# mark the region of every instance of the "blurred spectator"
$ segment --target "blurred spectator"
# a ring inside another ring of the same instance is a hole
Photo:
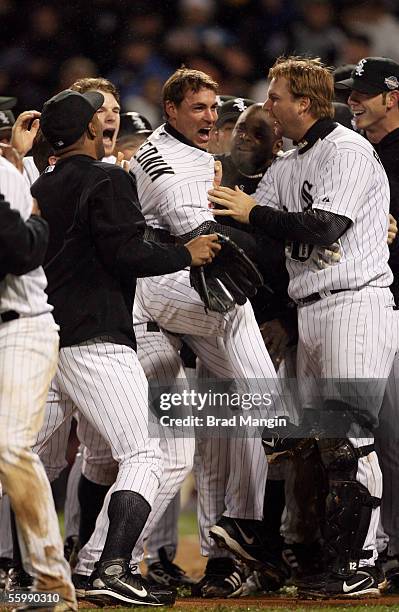
[[[173,70],[163,59],[157,52],[157,50],[153,42],[145,40],[134,40],[132,39],[124,43],[121,48],[116,68],[109,73],[108,77],[116,86],[120,92],[122,103],[133,96],[142,96],[149,80],[154,78],[162,81],[166,80]]]
[[[335,63],[338,57],[339,51],[344,41],[344,36],[341,30],[333,22],[334,14],[332,5],[329,0],[303,0],[302,5],[302,14],[301,18],[294,22],[287,32],[285,42],[285,46],[279,51],[282,53],[288,53],[292,50],[295,54],[320,57],[322,61],[330,65]]]
[[[180,0],[178,21],[179,25],[168,32],[165,37],[165,47],[167,52],[179,63],[183,60],[187,54],[191,55],[203,52],[215,54],[219,53],[226,45],[232,42],[232,35],[222,27],[217,25],[214,19],[216,4],[214,0]]]
[[[343,22],[352,30],[366,35],[370,39],[371,45],[371,56],[389,57],[399,62],[399,21],[386,7],[384,0],[363,0],[353,3],[343,9]]]
[[[360,59],[371,56],[372,54],[371,42],[369,37],[363,34],[348,32],[342,46],[340,55],[336,63],[337,65],[346,64],[357,64]]]
[[[74,56],[65,61],[60,67],[58,91],[61,91],[70,87],[70,85],[76,81],[86,77],[94,77],[98,76],[98,70],[96,64],[88,58],[83,56]]]

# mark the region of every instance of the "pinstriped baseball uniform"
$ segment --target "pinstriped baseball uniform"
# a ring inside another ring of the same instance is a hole
[[[322,297],[298,308],[299,333],[298,360],[298,377],[304,384],[304,403],[314,404],[321,378],[329,381],[341,379],[387,379],[397,346],[397,333],[393,308],[393,296],[388,288],[393,278],[388,265],[388,250],[386,239],[389,190],[387,178],[379,160],[370,144],[361,136],[339,125],[309,146],[289,152],[275,161],[260,183],[256,193],[256,202],[296,212],[306,210],[310,207],[332,212],[350,219],[352,223],[340,239],[341,257],[340,263],[323,270],[317,270],[309,257],[312,247],[308,245],[291,243],[286,246],[287,266],[290,276],[289,295],[297,301],[317,293]],[[356,479],[365,486],[374,497],[382,498],[382,478],[376,454],[372,453],[359,459]],[[373,509],[369,529],[363,548],[372,552],[375,559],[375,539],[379,513],[378,509]],[[369,399],[367,406],[369,418],[376,424],[381,403],[384,384],[375,398]],[[350,438],[355,447],[365,446],[373,440],[369,438]],[[360,561],[360,565],[373,563],[372,559]],[[329,389],[324,389],[323,398],[328,398]]]
[[[72,609],[77,609],[69,568],[63,557],[63,548],[49,483],[38,457],[30,450],[41,426],[47,391],[57,363],[58,340],[57,327],[51,314],[52,308],[48,303],[45,291],[47,281],[41,267],[21,276],[6,275],[0,283],[0,313],[15,312],[20,317],[0,323],[0,477],[3,489],[9,496],[15,513],[24,566],[35,578],[35,589],[39,591],[47,590],[59,592]],[[31,213],[32,201],[24,179],[10,163],[0,157],[0,191],[25,220]],[[38,503],[32,504],[32,498]],[[31,512],[26,513],[27,506]]]
[[[160,327],[170,332],[184,335],[184,339],[214,376],[224,379],[233,378],[239,380],[257,379],[262,382],[266,379],[276,379],[276,374],[257,325],[249,302],[225,315],[212,312],[205,313],[204,306],[198,295],[190,285],[188,270],[162,277],[154,277],[138,281],[134,309],[134,322],[156,321]],[[139,199],[148,225],[169,231],[175,235],[183,235],[196,230],[201,224],[214,220],[208,205],[207,190],[211,187],[214,175],[214,160],[210,154],[189,144],[182,136],[167,124],[157,129],[142,146],[131,163],[131,170],[136,177]],[[239,483],[248,483],[253,467],[245,465],[246,447],[258,467],[261,480],[265,482],[267,468],[258,439],[246,439],[235,440],[237,461],[235,474],[235,491],[245,490]],[[229,505],[224,509],[227,516],[260,519],[263,513],[263,485],[259,481],[251,499],[233,496],[229,500]]]

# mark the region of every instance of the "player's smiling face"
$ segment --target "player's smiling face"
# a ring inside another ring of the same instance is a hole
[[[97,116],[103,128],[103,142],[106,157],[112,154],[114,150],[120,124],[120,106],[114,96],[109,92],[99,91],[104,97],[104,102],[100,109],[97,112]]]
[[[379,132],[383,130],[382,124],[386,120],[388,108],[390,104],[389,99],[390,93],[382,94],[367,94],[356,91],[352,91],[348,99],[348,104],[352,112],[357,129],[362,130],[369,130],[372,132]]]
[[[238,169],[247,174],[252,174],[263,169],[271,162],[273,155],[273,146],[278,137],[274,133],[273,126],[274,120],[271,120],[268,114],[259,106],[257,107],[251,107],[242,113],[239,118],[233,131],[231,153],[232,160]]]
[[[182,101],[178,106],[170,101],[166,102],[165,107],[168,117],[168,122],[180,133],[198,147],[203,149],[207,149],[210,137],[210,131],[214,127],[217,117],[217,106],[216,95],[213,90],[206,88],[201,88],[197,93],[192,90],[187,91]]]
[[[268,96],[264,104],[264,108],[275,122],[282,135],[295,141],[300,141],[308,129],[303,120],[306,109],[306,98],[293,96],[289,89],[289,84],[287,79],[283,77],[271,80],[268,91]]]

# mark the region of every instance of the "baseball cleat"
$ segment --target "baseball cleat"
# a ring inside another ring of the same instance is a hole
[[[231,552],[242,562],[252,570],[257,570],[267,578],[268,586],[268,590],[277,590],[283,586],[289,575],[289,571],[287,566],[283,562],[280,554],[272,554],[266,550],[267,544],[263,542],[261,534],[264,527],[261,521],[241,519],[233,519],[228,517],[222,516],[220,520],[212,527],[209,532],[210,537],[215,541],[220,548],[225,548]]]
[[[230,598],[239,597],[242,592],[243,576],[241,571],[236,565],[232,559],[228,558],[213,558],[208,560],[204,576],[200,581],[191,587],[191,593],[193,597],[212,598]]]
[[[306,427],[303,425],[298,426],[287,420],[286,426],[277,427],[272,430],[265,428],[262,434],[262,444],[268,463],[273,464],[290,459],[297,455],[307,452],[313,447],[314,441],[311,435],[312,431],[310,427]]]
[[[89,580],[90,576],[76,573],[72,574],[72,582],[74,586],[77,599],[84,599],[86,595],[86,590]]]
[[[96,568],[90,578],[86,587],[85,595],[85,599],[103,607],[117,604],[121,605],[126,604],[131,605],[154,606],[174,605],[176,596],[176,591],[171,588],[163,587],[156,585],[151,585],[138,573],[132,573],[132,570],[137,570],[137,565],[130,565],[130,560],[120,558],[96,563]]]
[[[170,560],[168,558],[164,546],[158,550],[160,560],[149,565],[147,575],[146,577],[148,582],[167,586],[180,587],[191,586],[196,582],[191,577],[187,576],[184,570]]]
[[[5,586],[4,587],[5,591],[12,591],[16,590],[21,591],[26,591],[30,590],[33,584],[33,578],[21,567],[11,567],[8,572],[5,582]]]
[[[6,581],[8,573],[8,572],[12,566],[13,562],[11,558],[5,557],[0,557],[0,590],[5,588]]]
[[[348,599],[379,598],[381,594],[380,589],[384,584],[385,578],[379,569],[375,567],[361,567],[354,574],[343,575],[333,572],[326,573],[314,578],[309,577],[305,580],[299,581],[295,583],[298,588],[298,596],[305,599],[327,599],[331,598]]]
[[[377,563],[380,562],[381,557],[381,564],[384,570],[386,577],[387,582],[386,587],[389,591],[397,593],[399,589],[399,555],[388,556],[387,554],[385,555],[380,555]]]

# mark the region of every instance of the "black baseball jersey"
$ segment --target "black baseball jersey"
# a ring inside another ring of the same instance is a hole
[[[132,310],[136,277],[167,274],[184,268],[191,263],[190,254],[184,246],[163,245],[143,240],[145,222],[139,207],[133,178],[118,166],[98,161],[82,154],[58,161],[53,172],[42,174],[32,187],[32,193],[37,199],[43,216],[49,223],[51,239],[50,257],[45,269],[47,275],[49,301],[54,305],[54,316],[60,327],[60,347],[73,345],[98,336],[109,336],[113,342],[135,347],[135,341],[132,322]]]
[[[385,136],[379,143],[374,145],[387,175],[390,187],[390,212],[399,222],[399,127]],[[390,248],[390,255],[389,264],[394,276],[393,284],[391,285],[391,289],[394,295],[396,304],[399,305],[399,238],[396,238]]]

